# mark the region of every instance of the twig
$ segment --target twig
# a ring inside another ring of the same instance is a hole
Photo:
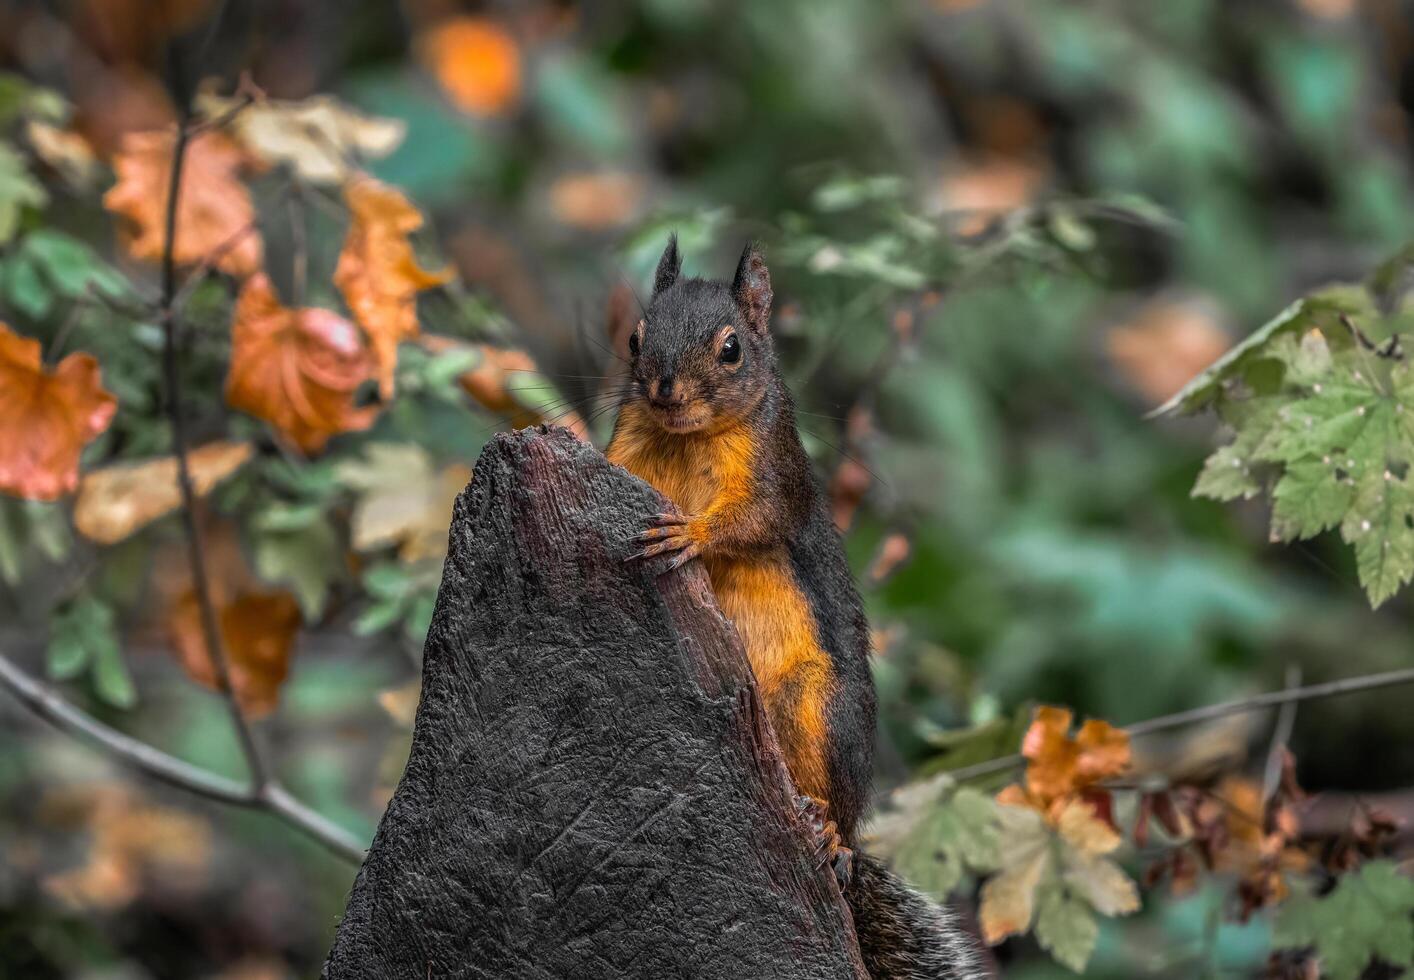
[[[1342,313],[1338,316],[1341,323],[1350,331],[1358,346],[1380,357],[1398,360],[1404,360],[1404,355],[1399,343],[1399,334],[1394,334],[1389,337],[1383,346],[1377,345],[1365,334],[1348,314]]]
[[[1281,781],[1284,754],[1293,730],[1299,701],[1288,701],[1280,706],[1265,764],[1262,800],[1267,802],[1273,797]],[[1302,674],[1299,665],[1292,664],[1287,667],[1285,682],[1288,690],[1299,687]]]
[[[74,299],[63,321],[50,342],[45,359],[47,364],[55,364],[59,359],[68,337],[82,316],[90,307],[93,301],[93,289],[91,283],[86,285],[82,294]]]
[[[297,177],[292,184],[287,206],[293,249],[293,265],[292,306],[298,308],[304,306],[308,264],[308,253],[306,227],[306,211],[302,187]]]
[[[1222,717],[1280,705],[1414,683],[1414,667],[1261,694],[1157,717],[1127,726],[1125,730],[1132,736],[1138,737],[1165,730],[1212,720]],[[1021,754],[1014,754],[947,771],[948,775],[959,781],[1009,770],[1026,762]]]
[[[235,231],[204,256],[199,264],[187,274],[186,280],[176,294],[171,304],[173,308],[183,308],[191,296],[204,280],[210,275],[222,258],[240,244],[249,236],[257,232],[259,227],[258,222],[253,220]]]
[[[158,317],[164,333],[163,368],[167,412],[172,428],[173,450],[176,459],[188,558],[207,652],[220,690],[224,695],[255,788],[260,791],[271,779],[261,749],[236,697],[206,570],[204,547],[195,512],[196,496],[190,472],[185,414],[182,408],[182,394],[178,355],[178,323],[174,302],[177,292],[174,250],[181,177],[191,132],[184,119],[178,128],[174,146],[165,217],[165,235],[161,265],[161,294]]]
[[[363,858],[364,846],[355,836],[292,798],[283,788],[271,783],[259,789],[197,767],[105,725],[63,699],[56,691],[27,674],[4,655],[0,653],[0,683],[32,711],[60,729],[95,744],[111,756],[164,783],[213,800],[236,806],[268,810],[339,856],[357,864]]]

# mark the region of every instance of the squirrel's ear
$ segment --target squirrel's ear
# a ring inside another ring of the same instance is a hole
[[[748,243],[741,256],[732,286],[732,294],[745,315],[750,326],[759,333],[767,332],[773,296],[769,273],[763,258],[753,243]]]
[[[672,233],[657,266],[654,278],[653,297],[672,286],[679,276],[681,269],[681,257],[678,250],[676,233]]]

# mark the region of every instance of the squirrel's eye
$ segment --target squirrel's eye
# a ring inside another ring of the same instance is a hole
[[[737,335],[733,333],[728,335],[723,342],[719,356],[720,363],[729,364],[735,364],[741,359],[741,349]]]
[[[628,341],[629,354],[633,357],[639,356],[641,343],[638,333],[636,331],[630,335]]]

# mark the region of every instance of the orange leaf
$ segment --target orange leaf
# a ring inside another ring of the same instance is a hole
[[[1042,706],[1036,709],[1032,723],[1023,740],[1022,753],[1028,761],[1025,781],[1027,794],[1038,808],[1049,811],[1054,803],[1121,772],[1130,764],[1129,734],[1102,721],[1093,719],[1086,722],[1075,739],[1069,735],[1073,714],[1067,709]]]
[[[0,322],[0,492],[28,499],[53,500],[77,487],[79,457],[84,446],[107,428],[117,409],[117,399],[102,387],[98,361],[87,353],[73,353],[63,359],[53,371],[42,366],[39,342],[17,334]]]
[[[270,422],[306,452],[319,451],[335,433],[368,428],[378,409],[354,407],[355,389],[374,376],[373,361],[354,325],[330,311],[315,308],[291,309],[283,307],[264,273],[249,278],[238,298],[233,326],[231,363],[225,391],[229,405]]]
[[[287,676],[294,637],[301,623],[299,605],[288,592],[246,592],[218,609],[222,645],[229,662],[232,685],[242,710],[253,717],[267,714],[277,705],[280,686]],[[188,592],[169,610],[167,626],[182,666],[195,681],[214,690],[219,690],[216,674],[209,656],[202,627],[199,605],[194,592]]]
[[[1129,322],[1111,327],[1105,341],[1108,355],[1128,381],[1155,404],[1164,402],[1190,379],[1218,359],[1231,346],[1231,339],[1219,324],[1215,310],[1203,302],[1162,300],[1150,304],[1138,312]]]
[[[76,830],[87,830],[90,841],[85,863],[44,878],[44,889],[67,903],[84,909],[106,911],[123,907],[148,890],[167,890],[201,884],[210,862],[211,841],[210,828],[204,820],[181,811],[150,804],[120,784],[101,784],[93,786],[75,786],[49,791],[40,802],[40,814],[45,825],[65,830],[72,841]]]
[[[450,278],[450,269],[431,273],[419,266],[407,235],[423,225],[423,216],[400,191],[368,177],[360,177],[347,184],[345,197],[353,218],[333,277],[355,317],[369,337],[377,365],[381,393],[385,400],[392,395],[398,343],[418,335],[415,297],[418,291],[442,284]]]
[[[236,175],[246,158],[236,143],[219,132],[208,132],[191,139],[184,159],[178,203],[173,253],[177,264],[190,264],[207,260],[236,277],[254,274],[262,266],[263,248],[250,195]],[[129,253],[137,259],[161,260],[166,238],[166,212],[175,134],[161,130],[127,134],[113,162],[118,182],[104,195],[104,207],[128,221],[130,233],[126,243]]]
[[[621,226],[631,221],[638,210],[644,190],[642,177],[620,172],[567,174],[556,180],[549,189],[549,197],[552,214],[562,223],[572,227],[595,231]]]
[[[75,527],[86,537],[101,544],[114,544],[181,506],[176,457],[167,456],[143,461],[116,464],[84,474],[74,512]],[[195,492],[200,497],[238,469],[252,456],[253,448],[250,443],[215,442],[193,450],[188,460]]]
[[[464,16],[446,20],[425,33],[419,43],[421,56],[451,101],[462,111],[479,116],[494,115],[512,106],[518,99],[521,87],[520,53],[516,42],[503,27],[487,19]]]

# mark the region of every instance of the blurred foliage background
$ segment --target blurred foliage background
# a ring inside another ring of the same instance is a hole
[[[1410,599],[1402,594],[1372,613],[1348,552],[1332,535],[1284,547],[1268,544],[1263,501],[1225,505],[1189,496],[1217,429],[1211,418],[1147,421],[1144,414],[1295,297],[1332,280],[1359,278],[1414,235],[1414,5],[1404,0],[1176,0],[1149,4],[1064,0],[843,0],[454,3],[449,0],[256,0],[225,5],[192,0],[0,2],[0,107],[10,139],[0,156],[0,309],[11,328],[57,354],[92,352],[120,406],[112,427],[86,450],[83,469],[170,452],[171,431],[160,411],[160,333],[141,300],[157,291],[157,267],[134,258],[99,201],[127,133],[167,125],[202,77],[229,94],[242,73],[280,100],[325,94],[407,127],[396,147],[360,161],[373,176],[404,191],[428,219],[413,239],[423,266],[457,273],[416,300],[422,340],[402,345],[393,398],[371,423],[305,455],[222,399],[236,290],[218,274],[190,280],[183,365],[193,440],[252,442],[201,509],[216,577],[230,586],[233,646],[256,619],[271,661],[250,668],[258,723],[290,791],[366,840],[407,753],[421,642],[438,579],[451,500],[492,431],[541,418],[574,421],[603,445],[613,410],[598,396],[669,229],[681,235],[689,272],[725,277],[745,238],[763,242],[777,287],[776,329],[809,447],[827,478],[879,639],[880,785],[1014,751],[1033,702],[1059,703],[1118,724],[1279,686],[1294,667],[1307,682],[1410,665]],[[317,973],[354,869],[266,815],[229,809],[134,777],[0,698],[0,977],[285,977]],[[208,768],[239,777],[242,755],[219,696],[192,683],[202,643],[187,607],[179,519],[168,513],[105,544],[75,524],[76,504],[0,498],[0,650],[103,720]],[[1359,797],[1414,816],[1414,716],[1398,690],[1301,706],[1290,739],[1303,784],[1336,808]],[[1181,900],[1150,892],[1140,915],[1104,923],[1088,976],[1257,976],[1272,946],[1269,921],[1220,922],[1224,890],[1208,886]],[[288,305],[337,306],[334,273],[347,221],[336,191],[269,173],[250,180],[270,277]],[[1184,764],[1261,765],[1272,721],[1260,714],[1145,745]],[[1025,938],[995,951],[1007,977],[1067,975]],[[47,150],[35,122],[83,144]]]

